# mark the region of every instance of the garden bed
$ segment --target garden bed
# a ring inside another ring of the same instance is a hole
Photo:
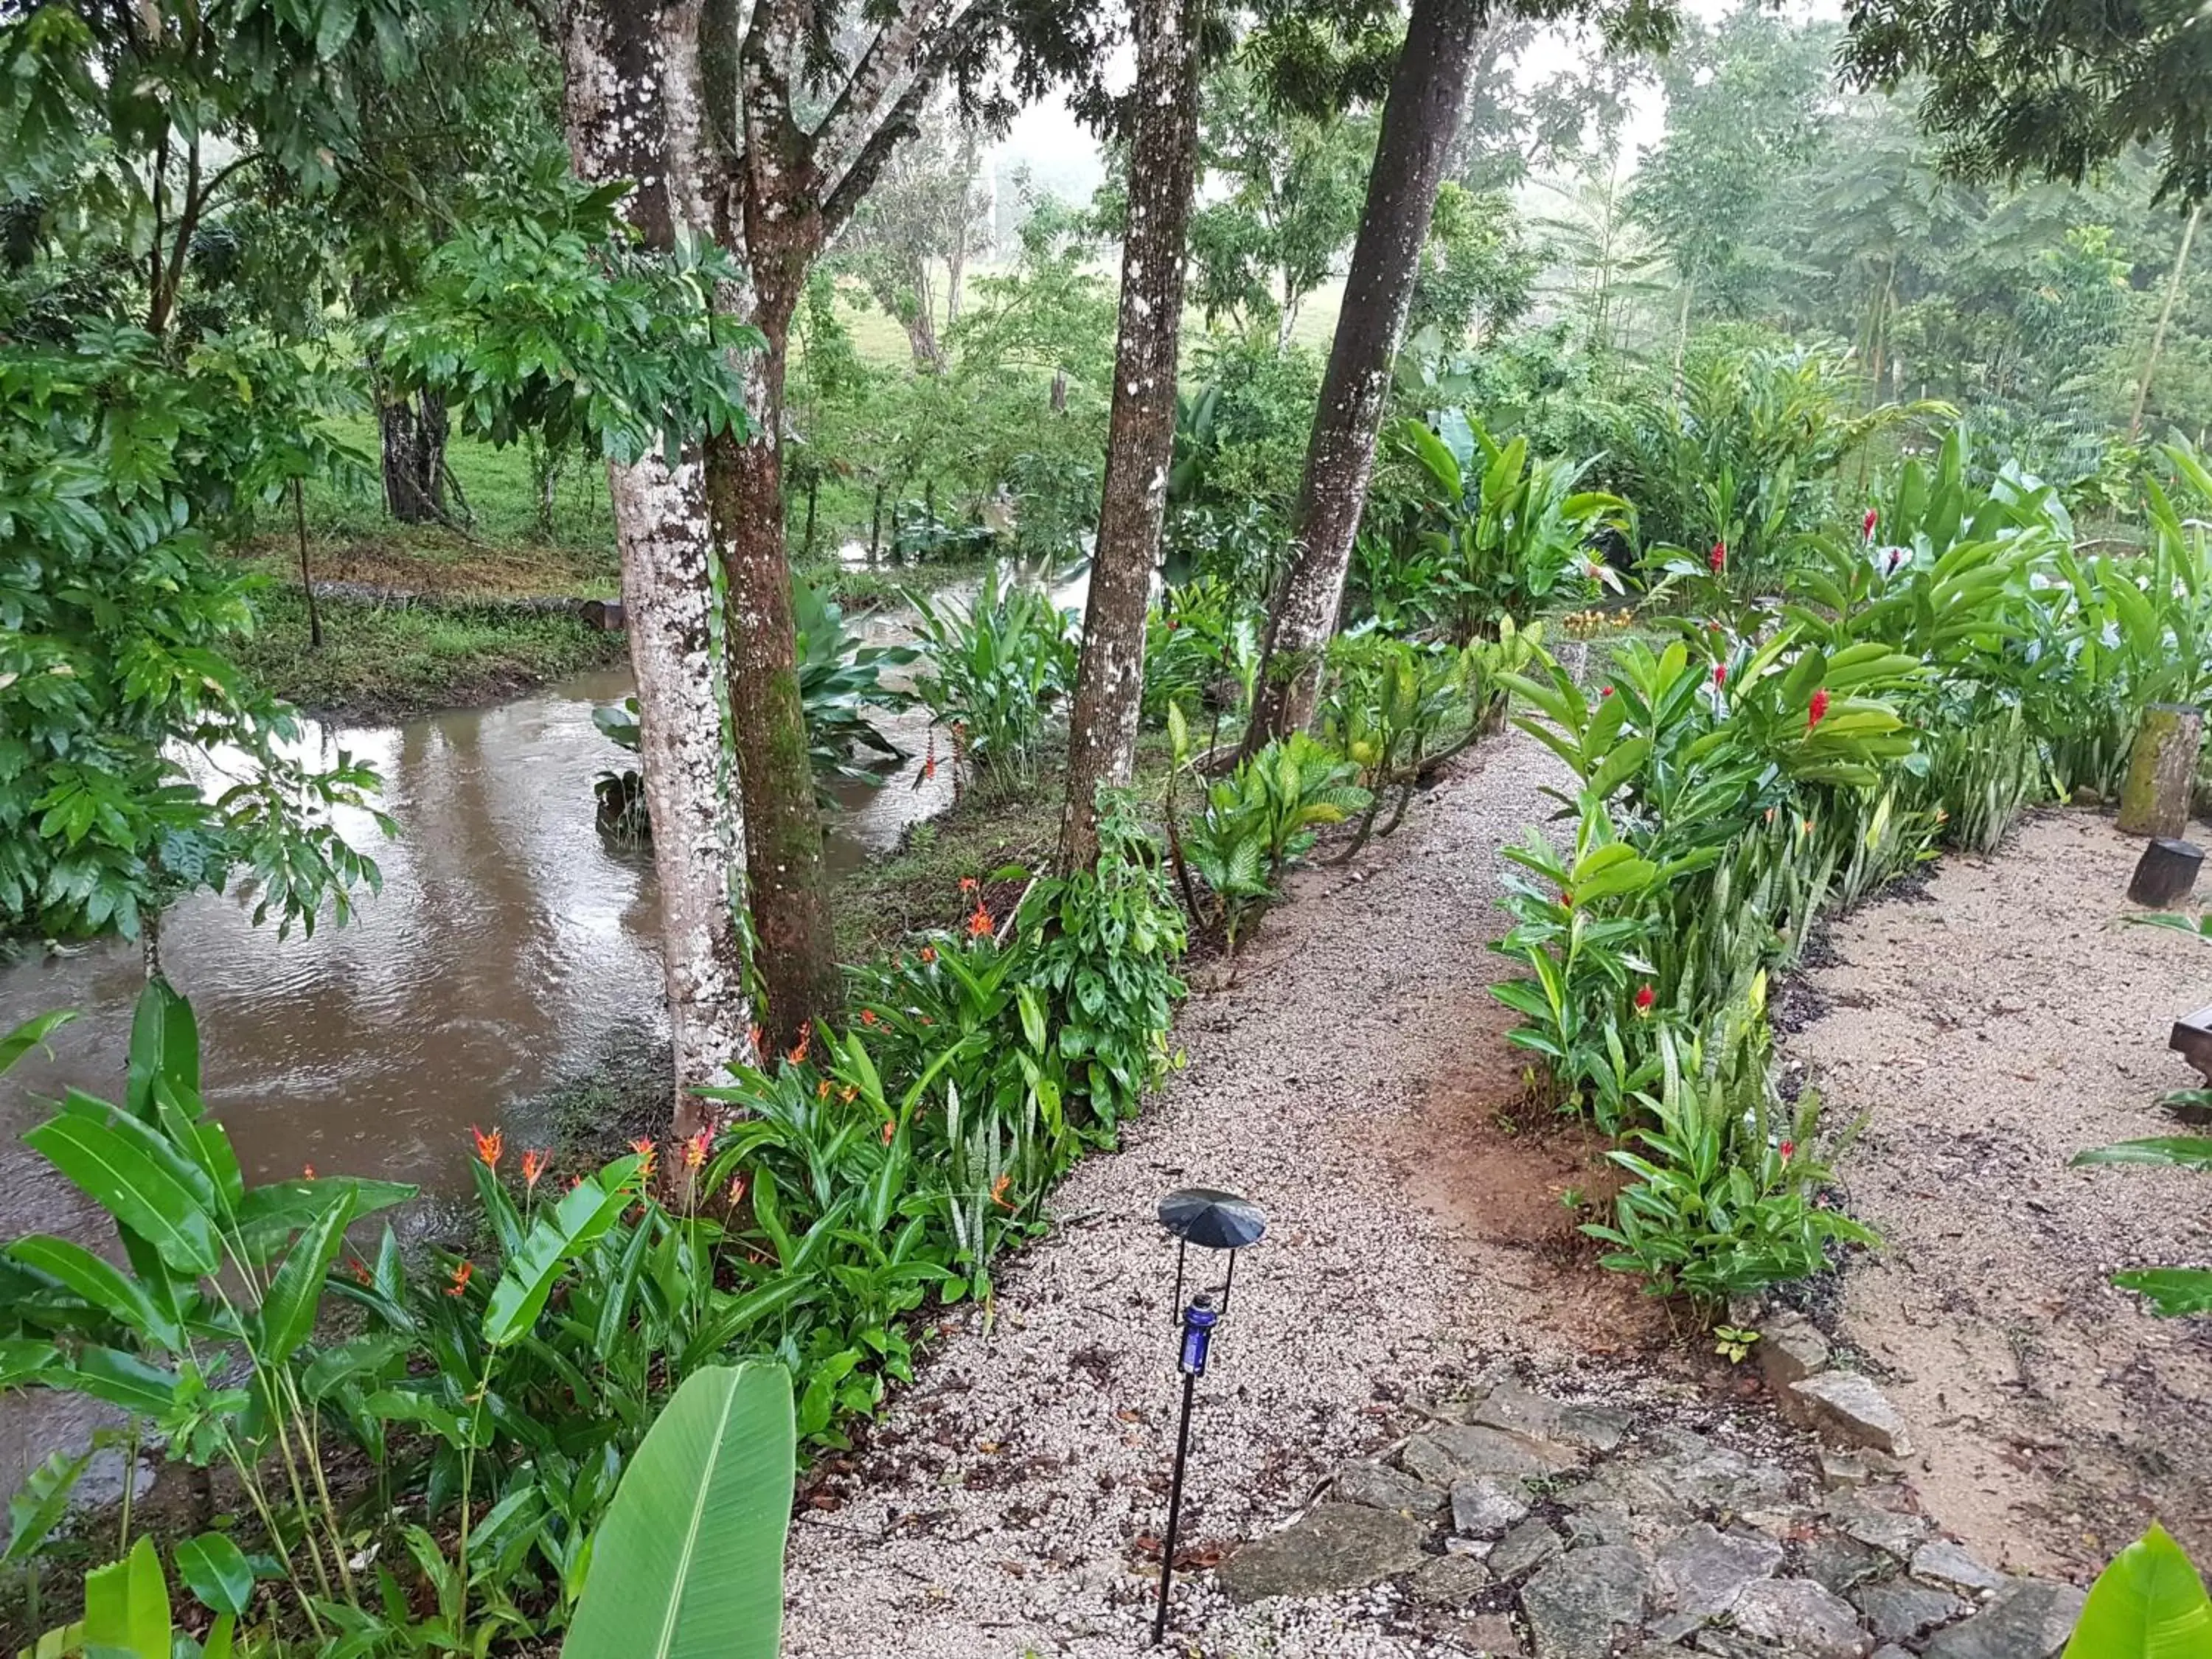
[[[2156,1096],[2197,1079],[2165,1046],[2172,1019],[2212,1000],[2212,951],[2172,933],[2124,925],[2124,889],[2142,847],[2100,815],[2075,810],[2036,817],[1996,859],[1947,858],[1921,890],[1869,907],[1833,926],[1826,963],[1806,975],[1814,1007],[1782,1052],[1808,1067],[1838,1121],[1864,1114],[1865,1133],[1842,1166],[1855,1212],[1883,1232],[1887,1249],[1853,1262],[1834,1333],[1856,1351],[1917,1431],[1917,1481],[1933,1514],[1988,1557],[2026,1571],[2093,1571],[2155,1516],[2203,1559],[2212,1538],[2212,1325],[2157,1319],[2106,1279],[2114,1268],[2212,1258],[2204,1181],[2181,1170],[2069,1168],[2080,1149],[2178,1131]]]

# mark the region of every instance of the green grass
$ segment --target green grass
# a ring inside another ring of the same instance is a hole
[[[473,538],[496,545],[541,545],[549,540],[538,533],[537,498],[528,453],[520,446],[500,448],[456,434],[448,443],[447,461],[468,512],[463,515],[460,501],[449,500],[448,507]],[[395,526],[386,514],[378,470],[380,434],[374,417],[362,414],[336,418],[326,423],[332,435],[355,449],[365,466],[345,482],[317,481],[306,489],[305,501],[310,534],[332,539],[384,539],[411,527]],[[567,548],[613,550],[613,527],[603,464],[594,456],[579,453],[568,459],[556,484],[551,545]],[[291,521],[289,507],[277,513],[271,532],[289,527]]]
[[[583,670],[616,665],[625,659],[623,636],[592,629],[573,615],[527,613],[465,605],[393,606],[325,600],[321,605],[324,645],[310,648],[305,605],[296,587],[265,589],[259,599],[260,629],[235,654],[256,683],[309,712],[368,723],[393,721],[435,709],[489,703]]]

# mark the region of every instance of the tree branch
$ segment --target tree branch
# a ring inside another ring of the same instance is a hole
[[[903,0],[896,15],[880,27],[813,135],[814,155],[822,177],[834,183],[848,171],[877,125],[895,84],[913,66],[917,46],[946,6],[946,0]]]
[[[860,138],[858,149],[840,176],[824,173],[823,221],[825,241],[833,240],[850,219],[901,142],[916,131],[921,112],[946,68],[967,47],[988,21],[989,9],[977,0],[971,0],[937,31],[936,43],[913,69],[909,81],[877,125]]]

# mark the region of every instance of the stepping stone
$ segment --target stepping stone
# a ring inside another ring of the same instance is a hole
[[[1826,1370],[1831,1357],[1830,1343],[1816,1327],[1800,1314],[1783,1314],[1759,1328],[1760,1340],[1755,1350],[1761,1373],[1770,1391],[1778,1394],[1790,1384]]]
[[[1863,1613],[1877,1639],[1896,1644],[1915,1638],[1934,1627],[1951,1622],[1970,1610],[1966,1603],[1948,1591],[1905,1582],[1865,1586],[1850,1597]]]
[[[1869,1379],[1854,1371],[1827,1371],[1790,1383],[1780,1394],[1785,1413],[1846,1447],[1871,1447],[1890,1455],[1903,1455],[1911,1452],[1910,1436],[1904,1419]]]
[[[1430,1605],[1458,1607],[1485,1593],[1496,1583],[1484,1562],[1468,1555],[1448,1555],[1429,1559],[1413,1572],[1407,1586],[1413,1600]]]
[[[1434,1516],[1443,1509],[1447,1499],[1444,1492],[1386,1465],[1370,1462],[1358,1462],[1346,1465],[1336,1475],[1334,1495],[1338,1501],[1382,1510],[1422,1516]]]
[[[1418,1568],[1428,1559],[1422,1547],[1429,1528],[1410,1517],[1352,1504],[1322,1503],[1287,1529],[1243,1545],[1216,1571],[1216,1583],[1231,1601],[1241,1604],[1279,1595],[1315,1596],[1363,1588]]]
[[[1565,1446],[1533,1441],[1516,1434],[1483,1425],[1445,1425],[1411,1438],[1400,1455],[1406,1470],[1428,1484],[1447,1487],[1457,1480],[1480,1475],[1531,1477],[1552,1474],[1578,1465],[1578,1455]]]
[[[1621,1443],[1631,1420],[1626,1414],[1607,1407],[1563,1402],[1505,1382],[1471,1407],[1469,1423],[1510,1431],[1535,1440],[1557,1442],[1602,1453],[1611,1453]]]
[[[2010,1581],[1977,1615],[1939,1632],[1924,1650],[1926,1659],[2053,1659],[2063,1650],[2086,1600],[2086,1592],[2069,1585],[2033,1578]]]
[[[1640,1624],[1650,1572],[1642,1556],[1632,1547],[1599,1546],[1571,1551],[1553,1561],[1529,1581],[1522,1592],[1522,1607],[1531,1628],[1536,1659],[1610,1659],[1618,1632]]]
[[[1909,1560],[1920,1546],[1928,1527],[1923,1516],[1891,1510],[1855,1498],[1845,1498],[1831,1504],[1829,1513],[1838,1530],[1850,1539],[1879,1549],[1901,1562]]]
[[[2007,1582],[2006,1576],[1985,1565],[1957,1544],[1939,1538],[1923,1545],[1911,1557],[1910,1570],[1914,1577],[1972,1595],[2000,1589]]]
[[[1528,1517],[1531,1509],[1522,1481],[1481,1475],[1454,1485],[1449,1494],[1453,1524],[1457,1532],[1474,1538],[1493,1539],[1501,1537],[1512,1525]]]
[[[1510,1583],[1559,1553],[1563,1541],[1550,1526],[1540,1521],[1528,1521],[1511,1528],[1489,1554],[1486,1561],[1491,1571],[1500,1580]]]
[[[1726,1613],[1747,1584],[1771,1576],[1784,1558],[1781,1547],[1768,1540],[1723,1534],[1708,1523],[1700,1523],[1665,1540],[1656,1553],[1655,1566],[1661,1595],[1681,1613],[1709,1618]]]
[[[1819,1584],[1805,1579],[1763,1579],[1744,1586],[1733,1604],[1730,1615],[1734,1629],[1779,1647],[1797,1659],[1861,1659],[1869,1644],[1861,1630],[1856,1609]]]

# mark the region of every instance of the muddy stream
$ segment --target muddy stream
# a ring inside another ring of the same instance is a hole
[[[161,948],[165,972],[192,1004],[202,1038],[204,1098],[230,1133],[250,1180],[283,1177],[306,1168],[418,1183],[428,1217],[468,1190],[469,1126],[504,1124],[511,1144],[528,1144],[551,1125],[533,1120],[549,1091],[588,1076],[616,1044],[649,1042],[665,1030],[651,849],[602,836],[594,824],[592,785],[602,771],[635,763],[594,726],[592,708],[629,694],[626,672],[584,675],[502,706],[450,711],[386,727],[309,726],[308,744],[326,755],[342,749],[377,768],[400,836],[386,842],[361,813],[341,826],[380,864],[384,886],[349,925],[278,940],[274,927],[254,927],[251,895],[197,893],[164,913]],[[64,951],[33,952],[0,967],[0,1032],[51,1008],[78,1015],[0,1083],[0,1190],[9,1194],[0,1237],[52,1232],[113,1255],[112,1229],[98,1209],[21,1142],[65,1085],[119,1099],[132,1007],[144,974],[137,945],[115,941]],[[918,787],[911,760],[876,787],[842,785],[828,839],[832,869],[847,871],[896,848],[908,826],[951,804],[951,769]],[[0,1397],[0,1496],[58,1447],[83,1445],[98,1411],[70,1397],[37,1391]],[[890,607],[849,621],[867,644],[911,642],[913,613]],[[928,736],[926,710],[874,714],[900,748],[919,756]],[[92,1496],[119,1492],[120,1461],[111,1459]],[[1062,606],[1080,606],[1081,577],[1053,586]]]

